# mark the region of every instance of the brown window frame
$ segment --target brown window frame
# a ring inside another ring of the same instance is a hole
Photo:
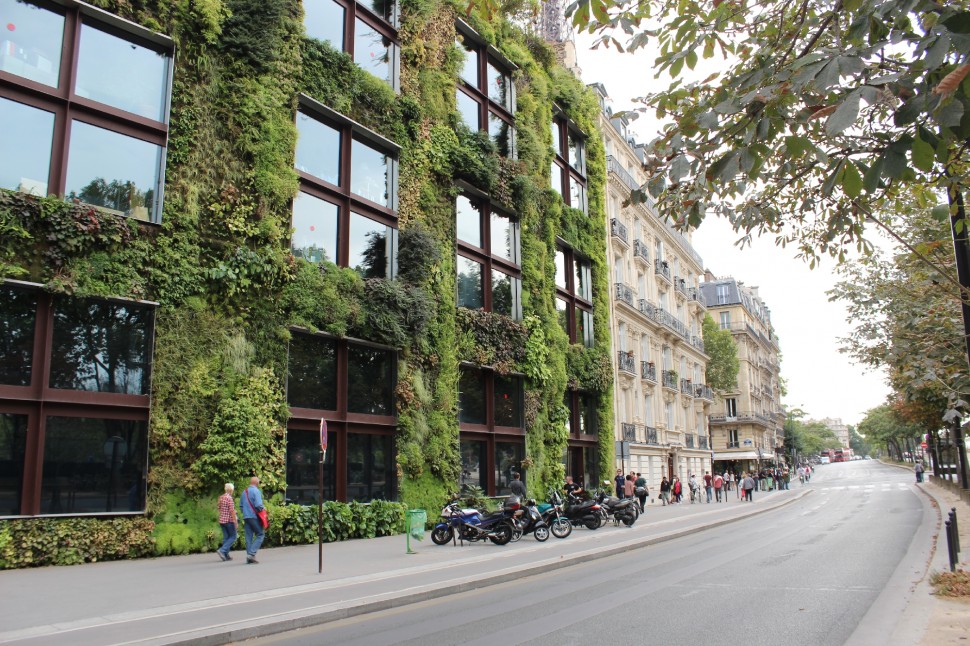
[[[459,75],[455,92],[461,92],[479,105],[477,131],[490,132],[489,116],[493,115],[504,121],[509,128],[508,159],[517,159],[515,123],[516,95],[513,74],[519,67],[501,54],[498,49],[488,43],[466,23],[456,19],[456,36],[461,42],[455,45],[473,50],[477,53],[478,65],[478,82],[475,86]],[[508,105],[504,105],[491,99],[488,90],[488,70],[489,64],[507,78],[508,88]]]
[[[575,440],[590,440],[598,436],[596,412],[596,405],[598,396],[586,391],[567,389],[565,397],[569,415],[568,419],[571,431],[568,435],[569,438]],[[593,417],[591,421],[589,432],[584,433],[580,430],[582,427],[580,422],[583,414],[582,397],[592,398],[591,404]]]
[[[556,109],[551,127],[558,132],[559,146],[554,152],[552,167],[558,171],[560,176],[559,193],[566,205],[582,211],[588,215],[588,190],[586,174],[586,145],[588,138],[584,132],[561,111]],[[581,166],[575,166],[570,163],[569,156],[569,136],[578,137],[582,145],[583,154]],[[582,188],[581,204],[572,204],[570,180],[576,180]],[[555,181],[554,176],[550,181],[550,185]]]
[[[69,0],[59,3],[43,0],[26,0],[28,4],[65,17],[57,88],[0,69],[0,97],[54,114],[54,126],[47,189],[47,194],[65,195],[72,121],[76,120],[123,135],[159,146],[161,151],[152,217],[147,223],[160,224],[162,215],[165,178],[165,162],[167,154],[168,125],[174,67],[174,43],[169,38],[94,7]],[[121,39],[168,55],[167,86],[162,121],[158,121],[80,96],[74,93],[82,23]]]
[[[592,327],[594,312],[592,297],[592,262],[561,241],[557,246],[556,251],[563,254],[566,283],[566,289],[556,283],[556,297],[567,303],[567,331],[570,343],[576,344],[580,343],[587,347],[593,347],[595,340],[594,331]],[[577,263],[585,266],[589,273],[590,283],[590,299],[586,299],[576,294],[575,273]],[[578,339],[578,331],[579,327],[576,318],[577,309],[590,314],[590,325],[583,339]]]

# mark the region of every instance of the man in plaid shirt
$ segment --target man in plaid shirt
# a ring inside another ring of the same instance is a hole
[[[218,500],[219,523],[222,529],[224,540],[222,545],[218,551],[221,560],[225,561],[232,560],[229,552],[237,537],[237,531],[238,521],[233,497],[234,487],[233,483],[225,483],[225,492]]]

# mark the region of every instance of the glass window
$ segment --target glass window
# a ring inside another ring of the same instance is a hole
[[[486,442],[480,441],[460,440],[460,446],[462,465],[462,470],[460,483],[463,489],[467,486],[475,486],[487,491],[487,472],[486,461],[487,457]]]
[[[569,132],[568,137],[568,143],[569,147],[568,154],[568,162],[578,171],[582,174],[585,174],[584,161],[584,144],[583,140],[579,135]]]
[[[70,146],[65,193],[68,199],[75,199],[141,220],[152,220],[154,215],[155,189],[158,184],[160,163],[163,150],[161,146],[75,120],[71,124]]]
[[[497,153],[504,157],[510,157],[512,154],[512,144],[513,126],[493,112],[489,112],[488,117],[488,127],[490,137],[496,148]]]
[[[560,250],[557,250],[555,256],[555,282],[557,286],[565,290],[568,289],[567,282],[566,261],[564,252]]]
[[[359,17],[355,21],[354,46],[354,60],[358,65],[378,78],[393,85],[393,68],[392,61],[394,45],[392,41],[363,21]]]
[[[516,377],[503,377],[496,374],[494,378],[494,388],[495,426],[501,426],[522,428],[522,380]]]
[[[297,116],[298,137],[296,151],[296,169],[335,185],[340,185],[340,150],[341,136],[338,130],[310,116],[300,112]]]
[[[562,187],[563,169],[558,166],[555,162],[552,162],[551,167],[551,188],[562,197]]]
[[[470,309],[479,309],[484,307],[484,279],[483,264],[462,256],[456,256],[457,276],[458,306]]]
[[[393,353],[387,350],[356,345],[348,345],[348,385],[347,408],[348,412],[376,415],[394,415],[394,376]]]
[[[580,414],[580,433],[585,434],[592,435],[596,434],[596,397],[590,394],[579,392]]]
[[[393,437],[386,435],[347,433],[347,498],[351,501],[368,502],[375,499],[394,500],[394,485],[396,478],[396,469],[394,464]]]
[[[477,88],[479,84],[479,53],[477,49],[470,45],[465,39],[459,38],[458,44],[464,51],[465,57],[461,73],[461,77],[470,85]]]
[[[46,422],[41,490],[41,514],[99,513],[128,511],[140,512],[145,510],[147,444],[147,422],[143,421],[61,417],[47,417]]]
[[[459,387],[459,419],[461,423],[486,425],[486,408],[484,374],[479,370],[462,368],[460,372]]]
[[[352,143],[351,162],[351,178],[350,189],[353,193],[371,201],[392,208],[390,185],[390,171],[392,160],[388,155],[354,139]]]
[[[31,377],[36,318],[37,299],[35,293],[0,285],[0,384],[19,386],[30,386]]]
[[[560,126],[558,122],[554,121],[551,125],[552,143],[553,150],[557,153],[560,153],[562,149],[561,142]]]
[[[168,55],[137,44],[129,40],[116,37],[87,24],[82,24],[76,74],[75,89],[77,96],[88,98],[157,121],[164,121],[168,86]]]
[[[512,262],[517,262],[516,252],[517,248],[516,239],[517,235],[517,223],[504,215],[493,212],[490,215],[491,250],[492,255],[505,259]]]
[[[576,296],[588,300],[592,300],[591,293],[591,276],[590,263],[574,259],[575,281],[574,287]]]
[[[479,104],[469,96],[458,89],[456,92],[456,106],[464,124],[471,130],[476,131],[480,129]]]
[[[518,279],[508,275],[503,272],[493,269],[491,273],[492,281],[492,312],[499,313],[517,319],[516,313],[517,311],[516,303],[518,294]]]
[[[349,235],[349,255],[348,266],[354,269],[364,278],[393,278],[392,271],[396,248],[396,230],[390,226],[352,212],[350,216]]]
[[[26,445],[28,417],[23,415],[0,413],[0,516],[21,515],[21,507],[23,480],[23,472],[26,456]]]
[[[140,395],[148,395],[149,386],[153,311],[149,308],[101,301],[70,298],[54,299],[50,379],[51,388]]]
[[[321,262],[325,260],[336,263],[338,223],[339,208],[335,204],[300,191],[294,201],[293,218],[293,231],[291,245],[294,256],[313,262]]]
[[[286,498],[296,504],[305,505],[314,505],[319,503],[319,480],[320,436],[318,432],[289,429],[286,435]],[[336,500],[336,434],[331,431],[328,435],[328,450],[325,457],[324,467],[323,500]]]
[[[2,137],[0,137],[0,188],[20,191],[44,197],[49,194],[49,171],[52,148],[54,121],[54,113],[35,108],[0,97],[0,123],[4,124]]]
[[[477,203],[471,201],[463,195],[459,195],[456,199],[456,219],[457,239],[469,243],[482,249],[481,214],[480,209]]]
[[[561,298],[557,297],[555,300],[558,321],[564,332],[569,334],[568,319],[568,308],[569,306],[567,302]]]
[[[577,342],[581,342],[587,347],[593,347],[593,313],[583,308],[577,308],[575,313],[577,324]]]
[[[511,83],[509,75],[502,72],[492,63],[488,61],[487,68],[488,95],[490,100],[511,111]]]
[[[303,4],[304,10],[304,25],[308,37],[330,43],[334,48],[342,51],[345,49],[344,42],[345,8],[332,0],[304,0]]]
[[[521,443],[495,442],[495,482],[497,495],[506,495],[510,493],[509,485],[515,473],[519,473],[523,482],[526,477],[525,470],[521,464],[525,457],[524,445]]]
[[[326,410],[336,410],[337,375],[336,366],[336,340],[304,334],[294,333],[289,343],[287,394],[288,404],[292,407]]]
[[[580,181],[573,177],[569,177],[570,195],[570,207],[586,211],[585,188]]]
[[[58,87],[59,72],[64,26],[64,17],[50,11],[16,0],[0,0],[0,19],[4,24],[3,35],[0,39],[0,70],[52,87]]]
[[[396,25],[397,19],[397,4],[395,0],[370,0],[370,3],[362,3],[373,11],[376,15],[380,17],[389,24]]]

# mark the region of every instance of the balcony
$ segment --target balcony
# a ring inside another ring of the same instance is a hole
[[[648,444],[659,445],[659,434],[658,429],[653,427],[647,426],[645,427],[646,437],[646,443]]]
[[[703,338],[699,336],[690,336],[690,344],[694,347],[702,352],[705,352],[705,348]]]
[[[700,435],[698,437],[698,448],[706,450],[710,448],[708,436]]]
[[[618,351],[617,355],[618,359],[618,367],[620,371],[625,372],[636,375],[636,369],[634,357],[632,352]]]
[[[634,302],[634,294],[631,287],[622,283],[615,283],[615,300],[625,303],[631,307],[634,307],[633,300]]]
[[[689,448],[691,449],[695,448],[695,436],[692,434],[685,434],[685,448]]]
[[[682,294],[686,299],[687,293],[687,287],[686,280],[680,277],[673,277],[673,281],[675,292]]]
[[[645,299],[639,299],[638,304],[638,308],[641,313],[649,319],[659,324],[662,324],[659,313],[659,309],[654,305]]]
[[[648,265],[650,264],[649,250],[643,242],[639,240],[634,240],[633,250],[635,259]]]
[[[713,401],[713,391],[708,385],[704,384],[695,385],[695,395],[696,397],[710,401]]]
[[[740,448],[740,442],[736,441],[731,441],[727,442],[726,448],[731,449],[735,449]]]
[[[687,291],[687,295],[688,301],[697,303],[701,308],[706,309],[700,289],[696,287],[690,287]]]
[[[621,436],[623,441],[632,442],[636,442],[637,440],[636,425],[631,423],[621,423]]]
[[[611,236],[617,239],[627,246],[629,245],[628,231],[626,226],[616,218],[611,218],[610,225]]]
[[[631,190],[637,190],[640,188],[640,184],[636,180],[622,165],[616,158],[611,155],[607,157],[607,166],[608,172],[614,173],[620,181],[624,184]]]
[[[684,395],[692,397],[694,396],[694,390],[692,382],[688,379],[682,378],[680,381],[680,392]]]
[[[678,389],[677,378],[677,372],[670,370],[663,370],[662,373],[662,386],[671,389],[676,390]]]
[[[717,415],[709,415],[709,423],[713,425],[734,424],[754,424],[768,428],[775,428],[775,422],[769,415],[757,412],[738,412],[735,416]]]
[[[671,274],[669,266],[667,262],[662,260],[658,259],[654,261],[655,270],[655,274],[665,279],[668,283],[671,283]]]
[[[689,334],[686,325],[669,312],[661,308],[662,309],[658,309],[658,315],[659,321],[665,326],[669,328],[685,339],[689,339]]]
[[[655,382],[657,381],[657,377],[656,368],[654,364],[650,362],[645,361],[641,361],[641,378],[647,380]]]

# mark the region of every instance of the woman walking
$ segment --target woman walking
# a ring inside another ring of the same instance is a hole
[[[222,561],[232,560],[229,552],[237,537],[238,520],[233,497],[234,487],[233,483],[226,483],[224,487],[224,494],[218,499],[218,505],[219,523],[223,533],[223,542],[221,547],[219,548],[218,553]]]

